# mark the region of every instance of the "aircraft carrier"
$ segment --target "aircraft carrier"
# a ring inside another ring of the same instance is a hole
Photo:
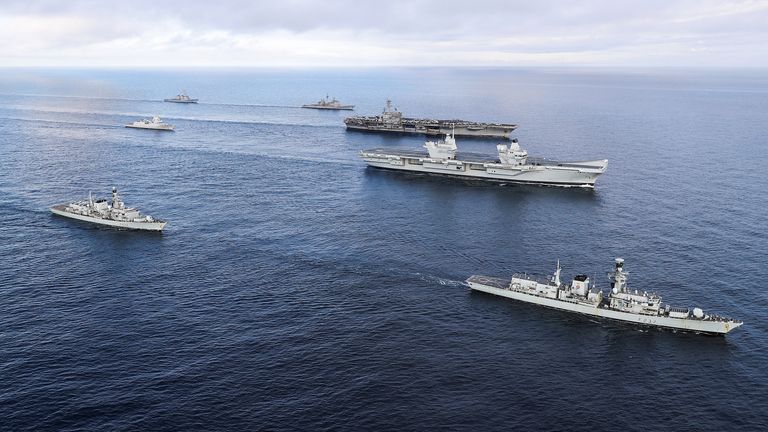
[[[449,133],[445,140],[427,141],[424,146],[428,152],[382,148],[360,151],[360,157],[371,167],[407,171],[505,183],[541,185],[567,187],[593,188],[597,179],[607,168],[607,159],[568,162],[528,156],[527,150],[522,149],[515,138],[509,145],[503,144],[497,145],[497,159],[486,155],[467,153],[457,153],[457,145],[453,134]]]
[[[354,116],[345,118],[344,122],[348,130],[354,130],[374,132],[405,133],[432,135],[445,135],[451,133],[456,136],[510,139],[509,135],[518,126],[513,124],[474,122],[462,120],[442,120],[406,118],[396,108],[392,108],[391,101],[387,100],[386,105],[381,115],[375,116]]]

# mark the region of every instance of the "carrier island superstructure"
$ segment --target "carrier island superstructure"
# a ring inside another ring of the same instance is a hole
[[[430,135],[444,135],[452,132],[457,136],[462,136],[509,139],[509,134],[518,126],[513,124],[474,122],[462,120],[446,120],[420,119],[403,117],[402,113],[395,108],[392,108],[391,101],[387,100],[386,105],[380,116],[353,116],[345,118],[344,122],[348,130],[354,130],[376,132],[423,134]]]
[[[547,279],[519,273],[513,275],[511,280],[484,276],[471,276],[467,281],[471,289],[555,309],[634,324],[643,327],[651,327],[713,335],[724,335],[742,325],[741,321],[704,312],[701,308],[674,307],[662,304],[660,296],[656,293],[629,289],[627,283],[629,273],[624,271],[624,260],[616,257],[614,271],[608,274],[612,288],[606,296],[591,283],[587,275],[576,275],[570,284],[561,283],[559,261],[554,275]]]
[[[428,152],[380,148],[361,151],[360,156],[368,165],[379,168],[448,176],[505,183],[588,188],[593,188],[596,180],[607,168],[607,160],[596,160],[572,162],[556,161],[543,158],[529,157],[527,151],[521,148],[516,139],[509,144],[497,144],[498,159],[493,159],[487,155],[468,153],[457,153],[457,145],[453,134],[449,132],[445,140],[427,141],[424,146]]]

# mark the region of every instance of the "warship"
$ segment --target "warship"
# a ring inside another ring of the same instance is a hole
[[[560,279],[561,271],[559,260],[555,273],[548,279],[520,273],[514,274],[511,280],[477,275],[471,276],[467,281],[471,289],[555,309],[647,327],[712,335],[723,335],[741,326],[744,322],[708,313],[699,308],[674,307],[662,303],[659,294],[629,289],[627,283],[629,273],[624,271],[624,260],[616,257],[614,271],[608,274],[611,285],[611,289],[607,296],[592,283],[587,275],[576,275],[570,284],[563,284]]]
[[[167,222],[153,218],[148,215],[141,215],[139,209],[126,207],[118,195],[117,189],[113,187],[111,204],[105,199],[94,199],[90,193],[88,199],[67,204],[56,205],[50,208],[51,212],[57,215],[92,223],[118,228],[134,230],[162,231]]]
[[[147,129],[165,131],[174,131],[174,126],[163,122],[159,116],[155,116],[151,119],[145,119],[133,122],[133,123],[125,125],[126,128],[130,128]]]
[[[164,102],[178,103],[187,104],[197,104],[199,99],[194,99],[189,97],[186,93],[186,91],[182,91],[181,93],[176,96],[172,98],[168,98],[164,99]]]
[[[454,135],[450,132],[443,141],[427,141],[424,146],[428,153],[416,151],[379,148],[361,151],[359,156],[370,166],[377,168],[407,171],[505,183],[589,188],[593,188],[597,177],[606,171],[608,160],[599,160],[572,162],[562,162],[541,158],[529,157],[527,151],[521,148],[515,138],[509,145],[503,144],[497,145],[498,159],[491,159],[486,155],[470,153],[457,154],[457,147]]]
[[[308,104],[302,105],[302,108],[318,109],[323,110],[354,110],[354,105],[342,105],[336,98],[330,99],[327,94],[326,97],[313,104]]]
[[[387,100],[381,115],[377,116],[354,116],[346,118],[344,122],[348,130],[413,134],[444,135],[452,131],[458,136],[509,139],[509,134],[518,126],[513,124],[507,124],[474,122],[462,120],[442,120],[405,118],[396,108],[392,108],[391,101]]]

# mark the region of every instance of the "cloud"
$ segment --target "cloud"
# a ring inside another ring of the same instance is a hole
[[[0,4],[0,64],[11,65],[117,66],[218,65],[260,66],[275,65],[317,66],[418,65],[510,66],[521,65],[601,65],[620,66],[697,65],[768,66],[768,1],[655,0],[622,2],[599,0],[564,3],[552,0],[526,1],[475,0],[377,1],[330,0],[323,2],[304,0],[262,1],[227,0],[216,3],[197,0],[160,2],[143,0],[109,3],[89,0],[51,1],[7,1]]]

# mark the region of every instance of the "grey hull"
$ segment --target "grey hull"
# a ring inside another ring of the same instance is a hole
[[[162,231],[167,223],[166,221],[143,222],[119,221],[112,220],[77,214],[65,211],[66,205],[57,205],[50,208],[52,214],[68,218],[99,225],[122,229],[149,231]]]
[[[481,276],[473,276],[466,280],[471,289],[528,303],[568,312],[577,313],[593,317],[607,319],[635,325],[680,331],[722,336],[740,326],[742,322],[675,318],[629,313],[591,305],[568,302],[556,299],[537,296],[507,289],[508,282],[503,279]]]
[[[455,132],[455,136],[460,137],[468,137],[502,139],[510,139],[509,135],[514,128],[494,130],[490,129],[484,129],[472,130],[465,128],[458,127],[454,129],[448,126],[436,128],[421,128],[401,127],[393,128],[389,127],[365,126],[354,125],[346,124],[347,130],[362,132],[398,134],[415,134],[433,136],[442,136]]]
[[[470,180],[489,181],[499,183],[540,185],[545,186],[573,187],[593,189],[597,179],[607,168],[607,160],[601,160],[574,162],[559,162],[530,158],[531,163],[527,165],[515,166],[501,164],[493,160],[488,160],[486,156],[468,153],[457,155],[457,159],[448,161],[436,161],[428,158],[426,154],[406,150],[384,149],[372,149],[361,152],[360,156],[371,167],[415,173],[446,176]]]

